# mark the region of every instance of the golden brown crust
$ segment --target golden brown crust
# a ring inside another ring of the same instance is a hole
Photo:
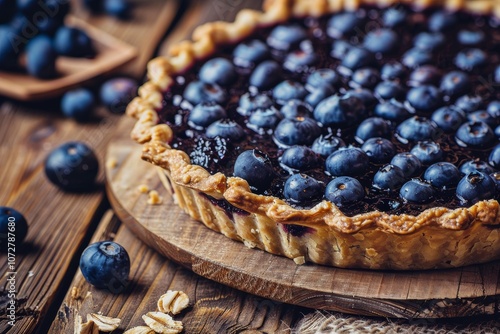
[[[195,218],[204,222],[207,226],[235,239],[243,241],[270,252],[294,258],[303,256],[311,262],[347,267],[410,269],[456,266],[499,258],[500,251],[500,238],[492,241],[493,227],[500,226],[499,204],[496,200],[482,201],[468,208],[453,209],[437,208],[428,209],[417,216],[409,215],[391,215],[377,211],[346,217],[332,202],[324,201],[309,210],[297,210],[278,198],[253,194],[246,181],[235,177],[227,177],[220,173],[212,175],[202,167],[191,164],[187,154],[169,147],[168,143],[173,136],[172,131],[166,124],[158,124],[158,116],[155,110],[161,106],[163,92],[173,84],[172,76],[185,70],[196,60],[210,55],[218,45],[238,41],[249,35],[256,27],[284,21],[292,17],[318,16],[346,9],[356,9],[362,4],[385,6],[398,2],[403,2],[419,7],[438,5],[451,10],[464,9],[482,14],[489,13],[500,14],[500,3],[492,0],[269,0],[264,3],[264,11],[241,10],[234,23],[214,22],[200,26],[193,33],[192,41],[184,41],[171,48],[168,57],[160,57],[151,61],[148,66],[149,81],[140,88],[139,94],[126,109],[128,114],[138,119],[132,133],[133,140],[144,144],[143,159],[163,168],[172,182],[176,198],[181,206]],[[227,221],[220,226],[216,220],[225,216],[220,212],[216,217],[207,213],[224,211],[202,198],[201,192],[219,200],[223,198],[233,205],[250,213],[251,218],[235,230],[233,223]],[[275,239],[290,238],[275,227],[280,224],[291,224],[307,226],[315,230],[314,236],[302,238],[300,242],[277,248]],[[489,240],[489,252],[467,255],[460,247],[460,237],[468,237],[467,247],[471,248],[470,241]],[[354,256],[352,250],[339,246],[340,252],[326,250],[322,243],[347,245],[355,241],[363,250],[363,254]],[[416,240],[427,245],[418,247],[425,255],[406,258],[392,254],[397,249],[408,252],[416,247]],[[438,259],[432,254],[431,249],[452,254]],[[251,229],[265,234],[257,240]],[[442,235],[452,238],[446,241],[434,235]],[[194,210],[195,202],[202,208]],[[258,229],[251,228],[251,225],[259,225]],[[424,238],[427,232],[432,238]],[[384,246],[377,245],[383,239]],[[437,240],[441,240],[441,245],[437,245]]]

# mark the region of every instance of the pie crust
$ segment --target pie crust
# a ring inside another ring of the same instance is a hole
[[[167,189],[172,192],[178,205],[192,217],[202,222],[208,227],[248,246],[257,248],[293,259],[301,258],[308,262],[338,267],[351,268],[408,270],[456,267],[500,259],[500,207],[497,200],[481,201],[467,208],[450,209],[439,207],[428,209],[416,216],[406,214],[392,215],[377,211],[368,212],[351,217],[345,216],[332,202],[324,201],[310,209],[300,210],[275,197],[254,194],[245,180],[217,173],[212,175],[203,167],[192,165],[187,154],[167,145],[174,134],[168,125],[159,123],[157,111],[161,106],[164,92],[174,83],[172,76],[187,69],[194,61],[211,55],[218,45],[240,41],[253,32],[257,27],[274,24],[293,18],[324,15],[346,9],[354,10],[364,4],[386,6],[396,3],[405,3],[420,7],[441,6],[450,10],[464,10],[476,13],[500,16],[500,2],[493,0],[267,0],[262,11],[241,10],[233,23],[215,22],[202,25],[195,30],[191,41],[184,41],[172,47],[168,56],[154,59],[148,64],[148,80],[139,90],[139,95],[128,105],[127,114],[137,119],[131,137],[143,146],[142,158],[161,168],[160,176]],[[295,236],[282,227],[288,224],[307,226],[305,235]],[[226,201],[240,210],[229,210],[219,204]]]

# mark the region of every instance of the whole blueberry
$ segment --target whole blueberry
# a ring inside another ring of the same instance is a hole
[[[482,122],[466,122],[460,126],[456,133],[456,139],[458,144],[462,146],[483,147],[489,147],[497,142],[496,136],[491,129],[486,123]]]
[[[132,3],[128,0],[103,0],[103,8],[105,12],[109,15],[114,16],[120,19],[127,19],[130,17],[132,8]]]
[[[426,203],[430,202],[434,199],[435,195],[435,191],[433,187],[428,183],[422,181],[418,179],[412,179],[403,185],[400,190],[400,196],[404,201],[416,203]]]
[[[460,109],[466,113],[468,113],[482,109],[484,104],[482,97],[475,95],[465,95],[460,97],[459,97],[455,103],[455,106]]]
[[[431,120],[435,122],[439,128],[446,132],[452,132],[456,131],[465,120],[466,118],[463,112],[459,109],[453,106],[447,106],[438,109],[431,115]]]
[[[461,176],[460,172],[457,167],[453,164],[448,162],[438,162],[428,167],[425,172],[423,178],[427,181],[433,186],[437,188],[446,189],[455,188],[460,180]]]
[[[310,106],[314,108],[322,101],[328,97],[333,95],[337,92],[336,91],[332,86],[326,85],[324,85],[317,88],[313,88],[308,95],[304,99]]]
[[[499,122],[499,118],[491,114],[485,110],[477,110],[479,111],[472,112],[467,114],[467,120],[470,122],[483,122],[487,124],[493,129],[497,126]]]
[[[256,39],[245,41],[237,45],[233,52],[233,62],[238,66],[245,68],[253,68],[259,63],[266,59],[270,56],[270,52],[268,47],[265,43],[261,41]]]
[[[21,246],[21,245],[27,234],[28,230],[28,225],[26,220],[24,216],[18,211],[10,207],[0,206],[0,253],[7,253],[9,244],[14,245]]]
[[[314,152],[324,157],[328,157],[332,153],[342,147],[346,146],[345,142],[340,138],[335,136],[331,133],[324,136],[322,135],[316,139],[313,143],[311,147]]]
[[[418,143],[411,149],[410,153],[417,157],[421,162],[421,163],[425,165],[429,165],[437,162],[443,160],[444,153],[439,144],[432,141],[423,141]]]
[[[325,191],[325,196],[327,200],[333,203],[338,207],[342,207],[344,205],[362,200],[365,196],[365,191],[363,187],[359,181],[355,178],[347,176],[341,176],[335,178],[331,181],[328,184]]]
[[[466,93],[470,90],[472,86],[470,78],[468,74],[461,71],[453,71],[446,74],[442,79],[440,86],[440,90],[446,95],[452,97],[456,97],[462,95]]]
[[[298,117],[307,117],[311,116],[312,112],[311,106],[307,103],[304,102],[300,100],[293,99],[288,101],[284,104],[280,110],[281,114],[286,118],[290,118],[292,119]]]
[[[384,80],[400,80],[404,78],[407,74],[407,70],[405,66],[404,67],[401,63],[394,61],[389,61],[382,66],[381,73],[381,78]]]
[[[444,11],[438,11],[431,15],[428,22],[428,26],[431,31],[438,32],[448,31],[454,28],[459,21],[458,17],[454,12]]]
[[[11,42],[11,38],[15,33],[10,27],[6,26],[0,26],[0,69],[5,70],[12,70],[18,67],[18,53],[13,46]]]
[[[360,99],[349,94],[342,96],[334,95],[320,102],[314,110],[314,118],[320,123],[326,126],[332,125],[347,126],[355,124],[365,116],[366,109],[363,103]]]
[[[35,77],[43,79],[47,79],[55,77],[57,73],[56,68],[56,63],[57,53],[53,46],[51,38],[45,35],[39,35],[29,42],[26,49],[26,67],[29,74]]]
[[[259,150],[253,149],[255,150],[248,150],[241,153],[237,158],[234,165],[234,176],[244,179],[248,182],[250,186],[260,191],[264,190],[268,187],[275,176],[274,169],[268,156]]]
[[[104,241],[91,244],[84,250],[80,258],[80,269],[85,279],[91,284],[100,289],[107,289],[114,293],[120,293],[126,288],[129,282],[128,278],[130,271],[130,259],[128,254],[124,247],[112,241]]]
[[[415,87],[410,90],[407,95],[407,100],[413,108],[414,108],[418,111],[428,112],[433,111],[440,107],[442,103],[442,97],[439,89],[434,86],[430,85],[424,85]]]
[[[353,45],[348,42],[344,40],[335,39],[332,44],[332,49],[330,53],[330,55],[334,58],[339,60],[343,59],[348,52],[353,46]]]
[[[85,88],[80,88],[73,90],[69,91],[64,94],[61,100],[61,109],[63,113],[66,117],[73,118],[78,121],[84,121],[89,119],[92,114],[95,107],[96,103],[93,93],[89,90]]]
[[[421,32],[415,38],[414,42],[414,46],[418,49],[425,51],[429,51],[431,52],[436,50],[440,48],[444,44],[445,40],[445,36],[441,33],[437,33]]]
[[[237,76],[234,66],[230,61],[224,58],[213,58],[208,61],[200,68],[199,72],[199,76],[200,80],[206,83],[219,85],[225,87],[230,85],[236,80]]]
[[[297,203],[302,203],[321,199],[324,193],[325,187],[324,183],[313,178],[313,177],[301,173],[299,174],[294,174],[287,179],[285,183],[284,190],[284,195],[286,199],[292,202]]]
[[[490,165],[497,169],[500,169],[500,144],[497,144],[492,150],[488,158],[488,161]]]
[[[367,154],[371,161],[378,164],[385,163],[391,160],[396,153],[396,147],[392,142],[387,139],[378,137],[368,139],[362,146],[361,149]]]
[[[318,155],[310,148],[306,146],[292,146],[284,151],[280,159],[280,163],[287,169],[294,171],[305,171],[312,168],[316,167],[320,163],[320,159]]]
[[[206,129],[206,133],[207,137],[212,138],[218,137],[232,140],[233,141],[238,141],[242,139],[246,136],[244,129],[240,125],[234,121],[230,119],[224,118],[225,119],[220,119],[216,121],[209,125]]]
[[[410,112],[403,103],[393,99],[392,100],[386,101],[379,104],[375,106],[374,114],[379,117],[387,120],[399,122],[404,120],[411,116]]]
[[[277,50],[287,51],[296,46],[303,40],[307,38],[307,33],[305,29],[299,25],[294,24],[290,25],[280,25],[274,28],[271,32],[267,40],[268,45]]]
[[[391,128],[390,123],[386,120],[382,118],[378,117],[371,117],[364,120],[358,127],[356,131],[355,137],[358,142],[363,143],[368,139],[377,137],[390,138],[391,132]]]
[[[35,11],[32,15],[28,15],[27,18],[31,20],[37,27],[41,33],[53,35],[57,29],[63,25],[64,20],[65,16],[69,13],[70,9],[70,1],[50,0],[42,0],[37,2],[37,7]]]
[[[367,154],[362,150],[358,148],[352,147],[346,148],[341,148],[329,155],[326,161],[326,171],[330,174],[334,176],[354,176],[361,175],[366,172],[369,166],[369,162],[370,160]]]
[[[373,53],[363,48],[354,47],[350,49],[342,60],[341,63],[342,66],[352,71],[365,67],[370,67],[375,61],[375,57]]]
[[[105,81],[100,88],[99,94],[101,102],[105,105],[110,112],[115,113],[121,114],[125,112],[127,106],[132,100],[136,96],[138,88],[138,83],[134,79],[126,77],[118,77]]]
[[[45,161],[45,173],[48,179],[55,185],[64,190],[71,191],[77,191],[86,190],[93,187],[98,173],[99,167],[98,159],[92,149],[82,142],[68,142],[54,149],[47,157]]]
[[[425,117],[413,116],[400,124],[397,128],[396,133],[399,140],[404,142],[411,141],[418,141],[431,140],[436,139],[440,132],[438,126],[431,120]]]
[[[198,128],[206,128],[211,124],[216,121],[227,117],[227,114],[224,108],[217,104],[212,102],[202,102],[194,107],[189,114],[188,121],[193,127]]]
[[[336,14],[328,21],[327,26],[327,32],[329,36],[336,39],[342,37],[346,35],[350,35],[356,33],[355,28],[360,28],[364,21],[361,13],[356,11],[350,12],[349,11]]]
[[[294,118],[286,118],[280,121],[280,122],[275,129],[274,134],[274,139],[278,145],[286,147],[296,145],[311,145],[317,137],[319,137],[321,133],[321,128],[316,122],[316,121],[308,117],[298,117]]]
[[[404,24],[406,20],[408,15],[406,10],[402,7],[391,7],[384,11],[382,18],[383,25],[390,28],[393,28]]]
[[[319,69],[312,72],[307,78],[306,82],[306,86],[309,90],[313,90],[315,88],[319,88],[324,86],[331,87],[335,87],[340,81],[340,77],[333,69],[323,68],[324,69]]]
[[[500,101],[496,100],[494,100],[489,103],[487,107],[487,112],[491,115],[496,118],[500,118]]]
[[[488,60],[488,55],[483,50],[479,49],[467,49],[458,53],[455,59],[455,65],[459,68],[465,71],[472,71],[483,66],[487,64]]]
[[[386,54],[390,53],[396,49],[399,42],[399,36],[393,30],[385,28],[382,28],[371,31],[365,36],[364,43],[364,47],[371,52],[376,53]]]
[[[265,60],[256,67],[252,73],[249,79],[250,85],[256,87],[260,90],[264,90],[269,89],[273,87],[281,81],[282,71],[281,66],[276,62],[272,60]]]
[[[374,90],[375,95],[379,98],[383,100],[389,100],[393,99],[398,100],[403,100],[407,93],[406,89],[399,83],[392,81],[383,81],[376,86]]]
[[[495,70],[494,75],[494,79],[496,83],[500,83],[500,65],[498,65]]]
[[[462,205],[470,205],[482,200],[485,200],[494,198],[496,194],[496,182],[487,174],[483,173],[479,171],[474,171],[463,177],[460,181],[457,187],[456,192],[456,197],[460,200]]]
[[[469,160],[462,164],[459,169],[462,174],[466,175],[474,171],[478,171],[482,172],[486,174],[490,174],[496,172],[495,168],[494,168],[486,162],[479,159],[475,159],[473,160]]]
[[[402,169],[398,167],[391,164],[387,164],[379,169],[374,176],[373,181],[373,186],[378,189],[389,191],[393,191],[399,189],[405,182],[406,177]]]
[[[486,37],[484,32],[481,30],[475,30],[463,29],[458,32],[457,37],[458,41],[463,45],[468,46],[474,46],[482,43]]]
[[[437,84],[440,80],[442,75],[441,71],[436,67],[432,65],[424,65],[412,71],[409,78],[409,85],[413,86],[428,85],[432,85]]]
[[[213,102],[217,103],[222,104],[226,101],[228,97],[226,92],[221,86],[214,84],[210,84],[199,81],[194,81],[189,83],[185,89],[183,94],[185,99],[192,104],[195,105],[199,104],[203,102]]]
[[[363,88],[357,88],[346,91],[344,95],[345,96],[353,97],[359,99],[367,109],[369,109],[373,108],[378,101],[371,90]]]
[[[432,63],[433,59],[432,53],[426,50],[422,50],[417,48],[414,48],[409,50],[403,55],[402,59],[402,63],[406,66],[413,69],[423,65]]]
[[[278,103],[283,104],[287,101],[294,99],[303,99],[307,95],[307,91],[303,85],[299,82],[290,80],[286,80],[278,84],[273,90],[273,97]]]
[[[95,52],[93,46],[92,41],[89,37],[86,32],[80,29],[72,27],[62,26],[57,31],[54,38],[54,45],[55,49],[59,55],[74,57],[83,57],[92,56]]]
[[[264,133],[266,129],[274,129],[283,117],[275,107],[271,107],[266,109],[258,109],[249,117],[247,125],[250,128],[260,133]]]
[[[273,102],[271,98],[267,95],[263,94],[259,94],[253,95],[249,93],[244,93],[240,98],[238,103],[237,112],[244,116],[249,116],[255,111],[259,109],[265,109],[269,108],[273,106]]]
[[[380,75],[377,69],[370,68],[362,68],[355,71],[352,76],[350,84],[354,87],[372,88],[376,86],[380,80]]]
[[[312,51],[296,50],[291,52],[286,56],[284,60],[283,67],[287,70],[294,73],[301,73],[309,71],[313,66],[318,59],[317,55]]]
[[[409,152],[402,152],[404,153],[399,153],[395,155],[392,159],[390,163],[395,166],[399,167],[403,171],[405,178],[409,178],[414,176],[419,173],[420,169],[421,169],[422,165],[419,159],[414,155]]]

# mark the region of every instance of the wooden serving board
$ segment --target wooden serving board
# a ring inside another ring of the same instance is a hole
[[[417,271],[407,272],[355,270],[340,269],[310,264],[298,266],[292,260],[247,247],[210,230],[200,223],[193,220],[174,204],[173,199],[163,187],[157,174],[156,168],[140,160],[141,146],[122,136],[111,142],[107,154],[107,160],[116,160],[116,167],[106,167],[107,190],[112,206],[119,217],[139,238],[165,256],[183,265],[199,275],[252,294],[282,302],[311,308],[330,310],[362,315],[404,318],[446,318],[490,314],[500,314],[500,262],[448,270]],[[160,205],[148,205],[148,195],[137,190],[141,184],[158,191],[164,202]],[[122,135],[129,133],[131,120],[123,119],[117,133]]]

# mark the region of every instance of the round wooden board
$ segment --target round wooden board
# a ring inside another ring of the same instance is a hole
[[[292,260],[247,247],[210,230],[200,223],[193,220],[174,204],[172,197],[163,186],[159,178],[156,167],[140,160],[141,147],[128,139],[117,139],[108,148],[107,161],[116,161],[116,167],[106,166],[108,196],[117,215],[139,238],[162,254],[204,277],[249,293],[282,302],[311,308],[338,311],[355,314],[413,319],[418,318],[445,318],[500,313],[500,262],[448,270],[418,271],[408,272],[349,270],[309,264],[298,266]],[[157,190],[163,200],[161,205],[148,205],[148,195],[137,190],[140,185],[146,185],[151,189]]]

